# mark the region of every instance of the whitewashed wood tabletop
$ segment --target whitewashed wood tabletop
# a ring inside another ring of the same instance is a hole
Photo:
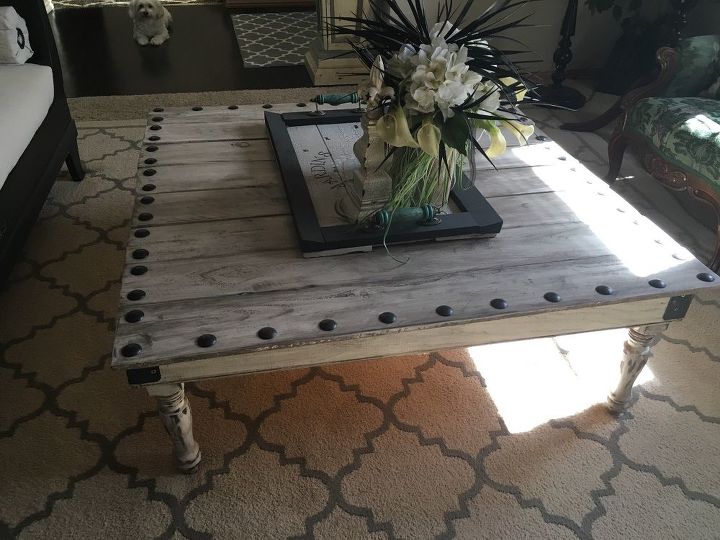
[[[122,369],[174,364],[223,357],[226,366],[212,375],[244,372],[439,348],[661,321],[669,299],[720,284],[715,275],[540,131],[527,147],[514,146],[491,166],[478,157],[477,186],[506,222],[497,238],[395,246],[390,257],[384,250],[307,260],[300,253],[280,174],[265,128],[264,113],[303,110],[293,105],[256,106],[169,109],[152,114],[140,159],[138,193],[123,279],[113,366]],[[273,340],[260,339],[259,329],[274,328]],[[318,324],[328,318],[336,323],[332,331],[322,330]],[[378,318],[384,312],[394,313],[395,321],[388,325]],[[212,334],[211,346],[199,346],[198,337]],[[439,315],[439,306],[452,307],[452,316]]]

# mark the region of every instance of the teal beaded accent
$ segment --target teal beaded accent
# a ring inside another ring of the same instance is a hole
[[[330,105],[339,105],[349,103],[359,103],[359,97],[357,93],[341,94],[320,94],[311,99],[310,101],[319,105],[327,104]]]
[[[436,208],[429,204],[426,204],[420,207],[406,208],[401,208],[397,209],[393,212],[383,209],[375,213],[373,217],[375,225],[383,229],[387,228],[391,222],[401,223],[402,222],[414,222],[420,224],[429,224],[433,222],[438,213]]]

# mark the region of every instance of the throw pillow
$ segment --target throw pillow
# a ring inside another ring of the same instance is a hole
[[[720,53],[720,35],[708,35],[706,36],[697,36],[684,39],[678,48],[680,69],[663,97],[696,97],[714,81],[717,76],[717,64]]]
[[[12,6],[2,6],[0,9],[0,64],[23,64],[32,57],[33,52],[30,46],[28,29],[24,20]]]

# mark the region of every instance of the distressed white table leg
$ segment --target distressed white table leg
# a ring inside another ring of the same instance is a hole
[[[190,405],[185,395],[184,384],[159,384],[146,387],[149,394],[157,399],[158,411],[162,422],[173,444],[173,453],[177,467],[184,472],[190,472],[201,462],[201,451],[193,436],[192,415]]]
[[[647,362],[652,348],[659,340],[659,335],[668,328],[669,323],[660,323],[630,329],[628,338],[624,345],[624,358],[621,364],[621,376],[616,389],[608,397],[608,406],[612,412],[619,413],[626,409],[629,401],[634,383]]]

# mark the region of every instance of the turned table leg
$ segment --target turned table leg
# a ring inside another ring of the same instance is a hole
[[[184,472],[192,472],[201,460],[201,452],[198,444],[193,437],[192,416],[190,405],[185,395],[184,384],[161,384],[148,386],[147,390],[149,394],[157,399],[158,411],[162,422],[173,444],[173,452],[177,468]]]
[[[633,385],[642,370],[646,364],[650,355],[651,349],[659,340],[660,334],[668,328],[669,323],[662,323],[633,328],[629,330],[629,336],[624,345],[624,358],[621,364],[621,376],[617,388],[608,397],[608,406],[612,412],[620,413],[627,408]]]

